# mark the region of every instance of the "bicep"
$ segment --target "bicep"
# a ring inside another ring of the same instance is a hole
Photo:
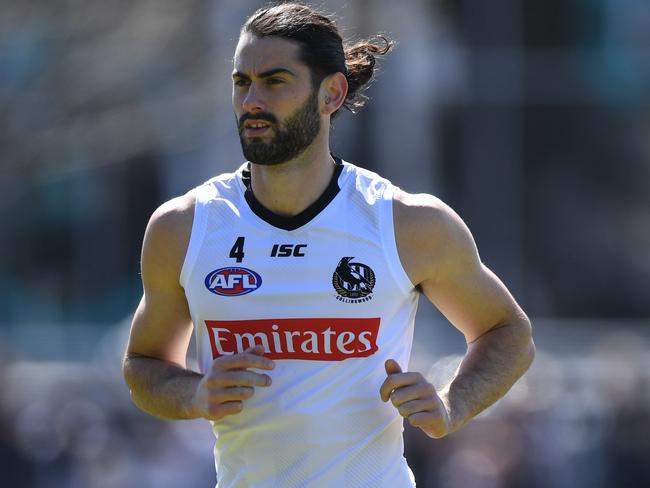
[[[172,362],[185,368],[185,359],[193,328],[186,301],[175,296],[163,293],[145,292],[135,312],[126,352],[127,356],[146,356]]]
[[[421,285],[422,291],[450,322],[465,335],[467,342],[471,342],[475,340],[493,327],[520,320],[524,315],[514,299],[499,278],[477,258],[475,263],[463,263],[451,272],[440,277],[436,280],[425,280]]]
[[[429,195],[414,195],[402,194],[396,211],[398,239],[401,257],[409,275],[427,297],[465,337],[468,342],[472,342],[493,327],[520,320],[525,315],[500,279],[486,266],[482,263],[472,235],[462,219],[444,203]]]
[[[146,230],[143,244],[141,268],[144,293],[134,315],[126,355],[131,356],[145,356],[172,362],[185,367],[185,359],[192,331],[192,324],[188,305],[184,291],[179,282],[180,270],[184,259],[191,222],[191,214],[176,211],[170,212],[160,208],[153,216]]]

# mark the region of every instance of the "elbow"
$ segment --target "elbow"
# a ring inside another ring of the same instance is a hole
[[[147,356],[127,351],[124,356],[122,363],[122,375],[125,382],[132,390],[141,380],[143,374],[146,369],[146,362],[142,360],[150,359]]]
[[[509,355],[513,369],[518,378],[525,373],[531,366],[535,358],[536,350],[533,339],[532,326],[530,320],[522,311],[504,324],[495,328],[497,330],[501,329],[505,332],[500,338],[509,350]]]
[[[122,365],[122,376],[128,388],[130,397],[134,405],[144,412],[148,412],[145,406],[146,404],[139,393],[142,374],[136,370],[138,369],[132,356],[126,355],[123,360]]]
[[[522,317],[520,329],[521,331],[521,344],[523,369],[522,374],[529,369],[533,362],[536,354],[536,349],[533,338],[532,329],[532,325],[527,316]]]
[[[132,386],[133,376],[133,371],[131,357],[129,354],[126,354],[123,359],[122,363],[122,367],[121,369],[123,378],[130,390]]]
[[[129,390],[130,396],[134,404],[140,408],[141,408],[137,394],[139,381],[138,380],[141,376],[136,365],[134,363],[134,356],[127,354],[124,358],[122,364],[122,375],[125,383]]]
[[[531,337],[527,345],[525,353],[524,368],[524,373],[528,370],[532,364],[535,358],[536,350],[534,342]]]

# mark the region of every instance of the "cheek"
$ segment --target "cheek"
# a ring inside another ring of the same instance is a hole
[[[241,110],[241,109],[243,98],[239,92],[237,90],[233,89],[231,98],[232,102],[233,109],[237,112]]]
[[[287,91],[287,93],[283,94],[283,101],[287,104],[294,107],[302,105],[306,101],[305,91],[292,90],[294,91]]]

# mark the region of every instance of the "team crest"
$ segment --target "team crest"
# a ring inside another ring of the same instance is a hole
[[[354,257],[343,257],[339,262],[332,276],[332,284],[337,293],[336,299],[345,303],[357,303],[369,301],[372,297],[373,289],[375,285],[375,272],[368,266],[358,262],[350,262]]]

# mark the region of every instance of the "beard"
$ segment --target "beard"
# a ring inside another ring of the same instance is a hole
[[[269,113],[245,114],[240,118],[238,126],[241,145],[245,158],[252,163],[263,165],[277,165],[296,158],[310,146],[320,131],[320,114],[318,108],[318,93],[314,90],[304,104],[282,123],[278,122],[276,117]],[[257,138],[247,139],[244,134],[244,122],[248,119],[264,120],[273,124],[272,129],[276,134],[267,142]]]

